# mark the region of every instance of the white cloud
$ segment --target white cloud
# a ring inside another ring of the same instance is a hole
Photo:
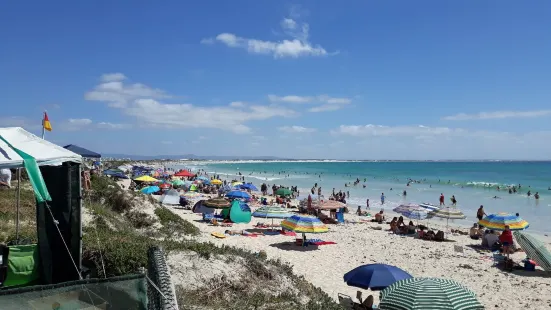
[[[297,103],[322,103],[336,105],[343,105],[348,104],[352,102],[352,98],[340,97],[332,97],[327,95],[309,96],[288,95],[284,96],[279,96],[271,94],[267,97],[272,102]]]
[[[441,118],[444,120],[460,121],[469,120],[483,120],[494,119],[517,118],[532,118],[546,116],[551,115],[551,110],[537,110],[533,111],[504,111],[486,112],[482,112],[475,114],[470,114],[460,113],[452,116],[448,116]]]
[[[346,105],[352,102],[352,98],[342,97],[332,97],[327,95],[309,96],[299,96],[295,95],[279,96],[271,94],[272,95],[268,95],[268,99],[272,102],[297,103],[295,104],[314,103],[322,103],[320,106],[313,107],[308,110],[310,112],[319,112],[334,111],[338,110],[342,108]]]
[[[546,159],[551,155],[551,147],[537,141],[545,141],[551,138],[551,131],[517,133],[494,131],[488,131],[459,128],[418,126],[349,125],[342,125],[330,132],[348,145],[356,144],[355,149],[363,155],[354,158],[369,159],[403,159],[407,160],[432,159]],[[334,157],[347,157],[345,153],[335,149]]]
[[[237,108],[241,108],[246,106],[246,103],[244,102],[238,101],[234,101],[229,104],[231,108],[232,107]]]
[[[72,125],[79,126],[86,126],[91,124],[92,122],[92,120],[91,119],[83,118],[81,119],[68,119],[68,123]]]
[[[97,125],[98,128],[109,129],[115,130],[118,129],[126,129],[132,127],[128,124],[117,123],[105,122],[99,122]]]
[[[124,114],[135,117],[142,124],[146,126],[169,128],[206,128],[227,130],[236,133],[248,133],[252,130],[244,124],[250,121],[259,121],[277,117],[293,117],[300,115],[293,110],[275,105],[254,105],[236,101],[224,106],[216,106],[202,107],[191,104],[174,104],[157,101],[158,97],[166,97],[165,92],[159,89],[154,89],[142,84],[125,85],[121,82],[107,82],[96,86],[94,90],[108,91],[109,96],[101,97],[95,100],[106,102],[112,107],[119,108]],[[108,122],[104,126],[109,127]]]
[[[287,57],[296,58],[306,56],[324,56],[329,54],[321,45],[314,45],[309,42],[309,25],[306,23],[298,23],[295,16],[286,17],[280,22],[280,26],[284,34],[291,38],[290,40],[286,39],[279,41],[270,41],[241,37],[231,33],[222,33],[213,38],[206,38],[200,41],[203,44],[211,44],[218,42],[232,48],[239,48],[247,50],[251,54],[271,55],[275,58],[282,58]]]
[[[107,74],[103,74],[100,79],[103,82],[110,82],[121,81],[126,79],[126,77],[124,74],[120,73],[111,73]]]
[[[251,131],[244,123],[251,121],[263,120],[275,117],[293,117],[299,114],[294,111],[286,108],[284,108],[272,105],[268,106],[261,106],[251,105],[246,110],[229,107],[201,107],[190,104],[170,104],[164,103],[151,99],[139,99],[124,109],[125,113],[135,117],[143,123],[152,126],[170,128],[207,128],[227,130],[237,133],[247,133]]]
[[[315,98],[316,97],[308,96],[299,96],[295,95],[279,96],[271,94],[272,95],[268,95],[268,99],[272,102],[276,102],[295,103],[308,103],[312,102]]]
[[[464,134],[466,131],[462,129],[453,129],[446,127],[429,127],[421,125],[415,126],[388,126],[368,124],[369,125],[342,125],[331,132],[335,134],[341,134],[359,137],[378,136],[421,136],[419,135],[429,136],[449,134]]]
[[[279,127],[278,130],[287,133],[311,133],[316,131],[316,129],[314,128],[308,128],[300,126],[292,125],[294,126],[287,126]]]
[[[337,104],[325,104],[319,106],[310,108],[308,111],[311,112],[322,112],[335,111],[340,109],[344,106]]]
[[[96,101],[105,102],[114,107],[123,107],[132,101],[141,98],[153,98],[155,99],[170,98],[165,92],[159,89],[155,89],[139,83],[129,84],[125,84],[123,80],[127,78],[119,72],[114,74],[104,74],[101,78],[102,82],[93,89],[85,94],[85,99],[91,101]]]

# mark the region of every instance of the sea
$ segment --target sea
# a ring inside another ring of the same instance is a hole
[[[190,168],[194,171],[201,169],[210,174],[216,174],[226,179],[234,179],[240,172],[247,182],[251,182],[260,188],[261,183],[289,186],[297,186],[301,194],[308,194],[315,184],[322,188],[322,193],[326,198],[334,191],[349,192],[348,207],[355,211],[359,205],[366,209],[366,200],[370,198],[370,209],[377,212],[381,209],[390,210],[401,204],[414,203],[427,203],[438,205],[440,194],[444,194],[446,205],[451,205],[450,198],[454,195],[457,201],[457,206],[467,216],[466,220],[450,221],[450,225],[469,226],[476,222],[476,211],[481,204],[487,214],[502,212],[517,213],[530,223],[529,231],[544,235],[551,233],[551,162],[490,161],[480,162],[395,162],[388,161],[368,162],[332,161],[237,161],[235,162],[202,162],[179,165],[175,168]],[[509,193],[506,187],[515,185],[521,189],[516,193]],[[382,204],[380,198],[384,193],[386,203]],[[533,199],[536,192],[540,195],[540,199]],[[353,184],[359,178],[359,184]],[[528,190],[532,195],[528,196]]]

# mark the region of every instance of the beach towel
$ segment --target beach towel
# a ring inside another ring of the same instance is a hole
[[[315,242],[309,242],[310,244],[318,246],[325,245],[336,244],[336,242],[328,241],[319,241]]]
[[[296,236],[296,233],[291,231],[280,231],[280,234],[287,236]]]

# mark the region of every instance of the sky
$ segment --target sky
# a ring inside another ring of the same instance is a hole
[[[551,2],[547,0],[521,1],[503,0],[423,1],[244,1],[155,1],[129,0],[61,1],[3,1],[0,5],[0,127],[20,126],[40,136],[42,114],[46,110],[53,128],[44,138],[59,145],[74,144],[102,153],[149,155],[179,155],[279,156],[287,158],[384,159],[551,159],[551,10]]]

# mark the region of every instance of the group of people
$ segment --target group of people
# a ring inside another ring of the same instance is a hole
[[[516,252],[516,248],[514,244],[513,236],[509,226],[505,226],[505,228],[501,234],[497,234],[495,230],[491,229],[492,230],[486,229],[480,225],[475,223],[471,228],[469,234],[470,238],[474,240],[481,240],[481,246],[489,249],[493,251],[500,251],[507,254]]]

